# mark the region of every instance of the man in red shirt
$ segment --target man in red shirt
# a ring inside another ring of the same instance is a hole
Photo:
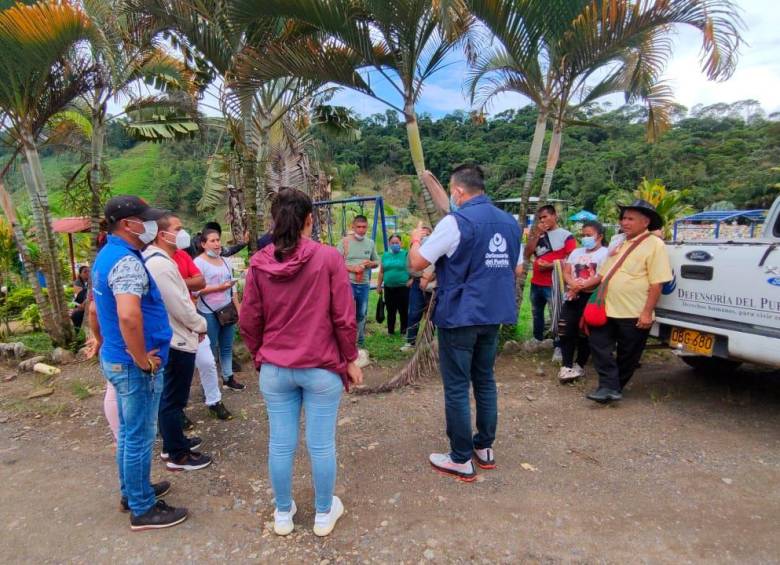
[[[223,404],[219,386],[215,359],[212,352],[207,334],[198,345],[195,364],[199,374],[205,397],[205,401],[210,413],[222,420],[229,420],[234,417]],[[204,277],[188,253],[181,249],[177,249],[173,257],[189,291],[196,292],[205,287]]]
[[[551,205],[546,205],[539,208],[537,212],[537,227],[530,233],[525,252],[526,260],[533,255],[533,270],[530,295],[533,317],[533,330],[535,346],[539,346],[544,339],[545,323],[544,310],[545,306],[550,304],[552,289],[553,263],[558,260],[565,260],[568,256],[577,246],[576,241],[570,232],[558,226],[558,219],[556,209]],[[553,361],[561,359],[559,346],[556,340]]]

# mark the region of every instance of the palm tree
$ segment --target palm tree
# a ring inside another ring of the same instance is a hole
[[[469,7],[500,43],[486,50],[473,69],[468,85],[473,97],[481,99],[483,106],[501,92],[513,91],[527,96],[540,110],[531,147],[521,199],[520,222],[524,229],[531,188],[541,154],[548,119],[552,119],[553,127],[548,148],[545,173],[539,196],[539,205],[544,204],[549,196],[560,153],[565,125],[574,121],[578,110],[606,95],[622,92],[628,101],[642,100],[648,107],[647,138],[653,142],[670,124],[669,113],[672,107],[672,90],[660,78],[673,48],[669,35],[675,25],[687,25],[699,30],[702,36],[702,67],[709,79],[724,80],[733,73],[741,38],[739,32],[741,22],[735,7],[729,0],[681,0],[674,2],[660,2],[621,0],[469,0]],[[519,281],[518,300],[522,302],[524,275]]]
[[[702,37],[702,65],[707,77],[713,80],[725,80],[733,73],[741,39],[739,31],[741,21],[734,5],[728,0],[680,0],[676,2],[636,2],[624,0],[470,0],[470,7],[500,42],[500,46],[486,53],[475,67],[469,83],[473,95],[481,82],[483,103],[501,92],[514,91],[528,96],[539,108],[540,118],[550,115],[553,120],[553,131],[548,150],[547,165],[540,195],[540,204],[548,197],[559,156],[564,126],[583,107],[606,95],[621,92],[625,94],[627,102],[641,99],[648,107],[647,139],[653,141],[670,125],[669,112],[672,104],[670,87],[659,79],[672,52],[671,32],[674,25],[685,25],[700,30]],[[524,192],[529,191],[539,158],[545,126],[539,120],[532,145]],[[600,80],[592,80],[600,72],[606,75]]]
[[[133,87],[144,82],[163,92],[178,91],[194,95],[194,75],[187,69],[185,64],[169,54],[158,45],[161,28],[154,18],[140,16],[129,11],[125,0],[83,0],[83,7],[101,40],[90,42],[90,56],[101,76],[98,86],[82,96],[86,107],[81,109],[92,125],[89,134],[90,152],[90,164],[86,178],[90,193],[90,210],[93,253],[96,253],[102,207],[106,193],[103,171],[103,154],[108,123],[122,115],[108,116],[108,102],[122,96],[131,98],[125,110],[131,119],[130,134],[143,139],[168,139],[197,129],[190,116],[176,112],[177,121],[171,121],[171,113],[167,108],[175,103],[165,97],[140,95]],[[144,119],[151,114],[153,119]]]
[[[18,143],[25,158],[25,183],[29,193],[41,254],[41,268],[47,280],[49,292],[48,301],[41,294],[36,297],[47,330],[55,344],[64,344],[71,340],[73,333],[63,290],[62,277],[57,258],[57,240],[52,230],[47,191],[37,147],[37,137],[49,118],[62,109],[74,98],[93,87],[93,69],[74,47],[78,42],[93,38],[93,29],[85,13],[71,4],[53,2],[40,2],[30,6],[19,4],[0,12],[0,88],[0,111],[8,125],[10,136]]]
[[[215,189],[225,192],[225,180],[246,197],[246,215],[250,249],[254,250],[257,234],[262,225],[268,185],[268,141],[274,127],[288,117],[298,105],[318,92],[325,83],[294,77],[257,80],[250,70],[253,58],[266,59],[271,47],[298,40],[308,32],[274,14],[248,21],[239,21],[229,16],[232,3],[225,0],[204,0],[194,3],[183,0],[127,0],[133,8],[164,23],[173,43],[196,68],[196,73],[204,83],[214,83],[218,90],[219,110],[225,117],[225,126],[231,137],[231,155],[212,156],[207,185],[211,198]],[[244,71],[239,78],[235,69],[243,62]]]
[[[690,194],[690,190],[668,190],[660,179],[655,179],[649,180],[644,177],[637,187],[634,193],[636,197],[647,201],[655,207],[664,224],[663,230],[665,239],[671,238],[674,220],[692,213],[693,208],[684,201]]]
[[[320,31],[323,35],[316,50],[304,40],[297,43],[280,46],[265,57],[251,59],[255,77],[267,79],[283,76],[295,76],[314,81],[331,82],[357,90],[384,103],[404,116],[412,161],[419,180],[429,190],[423,190],[426,212],[430,221],[435,224],[446,209],[446,195],[439,191],[431,195],[430,183],[425,182],[425,162],[415,109],[427,80],[444,68],[446,55],[461,43],[467,45],[472,18],[461,1],[409,0],[273,0],[261,2],[250,0],[236,0],[232,6],[234,17],[240,21],[254,21],[259,18],[275,15],[291,19]],[[371,74],[387,82],[393,90],[393,97],[382,96],[371,83]],[[367,77],[362,76],[356,71],[366,71]]]

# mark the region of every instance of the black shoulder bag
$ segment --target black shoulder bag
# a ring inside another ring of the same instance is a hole
[[[231,285],[230,292],[230,301],[224,306],[216,310],[212,309],[203,298],[204,297],[200,296],[201,301],[210,312],[214,314],[220,326],[223,327],[235,324],[238,322],[238,312],[232,299],[233,295],[233,289]],[[229,272],[232,272],[226,261],[222,259]]]

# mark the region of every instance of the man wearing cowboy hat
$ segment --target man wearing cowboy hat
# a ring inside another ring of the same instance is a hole
[[[602,403],[621,399],[624,386],[628,383],[641,358],[654,317],[654,308],[660,296],[662,285],[673,277],[665,245],[661,238],[647,233],[660,229],[664,225],[661,217],[650,203],[640,199],[627,206],[620,206],[620,224],[625,240],[603,264],[596,277],[599,282],[610,272],[624,254],[629,253],[609,280],[605,299],[607,319],[605,326],[591,327],[589,340],[594,365],[599,375],[599,384],[597,390],[587,395],[589,399]]]

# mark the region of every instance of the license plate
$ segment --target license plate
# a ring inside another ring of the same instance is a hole
[[[700,355],[707,356],[712,356],[715,340],[715,335],[694,330],[673,327],[671,332],[669,344],[674,348],[681,348],[686,351]]]

